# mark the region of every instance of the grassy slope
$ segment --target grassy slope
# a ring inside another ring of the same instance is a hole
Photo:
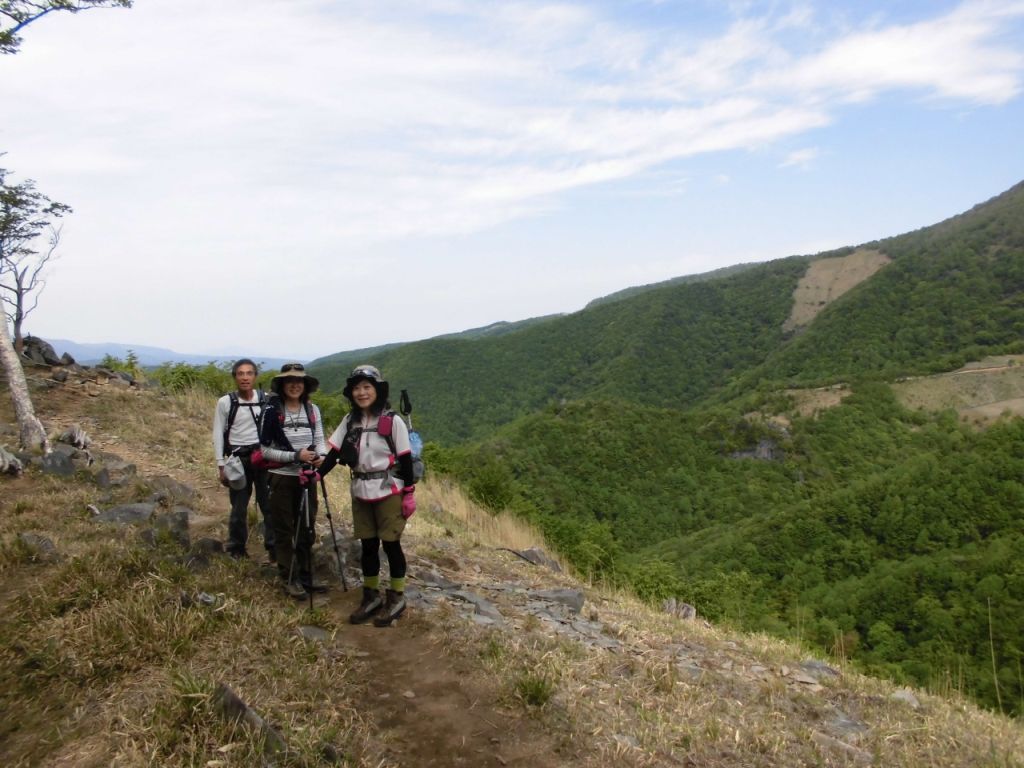
[[[890,766],[1020,766],[1024,739],[1020,725],[962,703],[920,694],[918,710],[891,698],[893,687],[847,670],[816,682],[799,669],[805,654],[795,646],[652,613],[624,595],[589,589],[585,617],[623,644],[623,652],[594,651],[554,635],[543,622],[515,610],[513,589],[501,606],[511,631],[481,628],[445,606],[416,608],[386,637],[403,656],[386,657],[375,629],[350,628],[330,606],[311,613],[273,591],[250,563],[215,559],[202,571],[184,567],[172,546],[142,547],[131,529],[105,529],[91,521],[85,505],[99,500],[100,491],[79,479],[62,480],[30,473],[22,479],[0,478],[0,606],[0,703],[4,712],[0,751],[5,765],[143,766],[250,766],[261,762],[258,740],[249,727],[227,724],[215,713],[210,695],[214,682],[226,681],[279,730],[292,751],[277,764],[300,767],[337,764],[322,748],[328,742],[353,766],[426,765],[437,759],[527,766],[692,765],[720,767],[866,763]],[[208,397],[105,392],[55,401],[37,394],[37,406],[50,426],[79,421],[106,447],[136,460],[145,473],[169,473],[203,490],[195,521],[205,532],[223,536],[222,491],[206,496]],[[413,576],[434,569],[481,592],[497,583],[576,586],[569,577],[544,576],[520,560],[491,548],[541,543],[513,521],[497,521],[470,504],[449,484],[422,487],[424,507],[407,537]],[[62,559],[43,563],[16,536],[27,531],[52,538]],[[334,638],[322,644],[299,639],[299,627],[311,624],[326,628]],[[182,605],[180,594],[220,595],[220,609]],[[146,491],[133,485],[99,503],[134,499]],[[401,680],[389,679],[387,664],[403,666]],[[6,395],[0,402],[0,422],[11,419]]]

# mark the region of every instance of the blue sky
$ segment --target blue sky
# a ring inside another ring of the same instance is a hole
[[[967,209],[1024,179],[1024,0],[945,2],[730,2],[627,0],[617,3],[342,0],[137,0],[134,8],[48,16],[26,29],[20,54],[0,58],[0,152],[15,181],[30,177],[52,198],[73,205],[45,293],[27,328],[40,336],[161,346],[191,353],[242,353],[305,357],[581,308],[591,299],[626,287],[726,266],[851,245],[925,226]]]

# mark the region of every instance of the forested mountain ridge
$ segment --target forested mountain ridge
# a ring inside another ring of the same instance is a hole
[[[793,305],[793,292],[811,261],[853,254],[853,246],[808,257],[792,257],[757,265],[712,280],[674,284],[536,323],[527,322],[498,336],[440,338],[384,348],[373,358],[396,386],[410,389],[417,401],[420,425],[432,438],[448,444],[486,435],[494,428],[552,403],[588,397],[614,397],[628,389],[630,397],[653,406],[685,408],[710,400],[726,401],[758,387],[808,386],[867,374],[888,377],[952,369],[975,357],[1024,349],[1019,339],[1024,328],[1024,257],[1024,183],[999,196],[937,225],[864,245],[891,258],[893,262],[832,303],[801,332],[783,330]],[[327,391],[338,391],[356,358],[348,352],[310,364]]]
[[[922,230],[860,246],[890,260],[799,328],[785,330],[811,257],[790,257],[707,282],[665,286],[493,339],[434,341],[402,346],[378,358],[393,386],[409,387],[417,400],[417,425],[433,445],[427,465],[460,479],[480,502],[532,519],[575,566],[597,578],[627,585],[651,600],[672,596],[692,602],[703,615],[806,640],[878,672],[941,691],[957,690],[1003,711],[1024,712],[1024,570],[1024,421],[1007,416],[980,433],[949,411],[930,413],[901,406],[889,381],[958,367],[969,360],[1024,351],[1024,183],[960,216]],[[789,389],[843,382],[849,396],[822,413],[803,413]],[[857,251],[852,246],[816,256],[836,260]]]

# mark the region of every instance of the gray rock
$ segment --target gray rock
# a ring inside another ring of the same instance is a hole
[[[190,545],[189,520],[190,509],[183,506],[176,506],[166,511],[156,511],[153,518],[154,530],[158,536],[165,532],[184,549],[189,549]]]
[[[443,576],[435,569],[421,573],[417,573],[415,578],[423,584],[445,590],[449,590],[458,589],[461,585],[447,579]]]
[[[475,607],[475,612],[494,621],[503,621],[504,618],[498,609],[491,602],[479,595],[468,590],[461,589],[452,591],[450,594],[471,604]]]
[[[575,613],[579,613],[582,609],[585,601],[585,597],[582,591],[571,589],[552,589],[550,590],[531,590],[529,593],[531,597],[557,603],[568,606]]]
[[[0,474],[7,474],[15,476],[20,475],[23,471],[24,466],[21,460],[13,454],[7,451],[5,447],[0,447]]]
[[[18,539],[25,547],[29,553],[30,558],[32,562],[47,563],[59,562],[60,556],[52,540],[45,536],[30,532],[23,532],[18,534]]]
[[[60,360],[60,364],[66,366],[73,366],[77,364],[73,357],[68,353],[66,352],[61,355]]]
[[[218,683],[213,696],[213,702],[217,711],[229,722],[243,722],[254,729],[263,742],[265,752],[272,754],[281,754],[287,751],[286,743],[279,733],[268,724],[233,691],[223,683]]]
[[[322,644],[326,644],[332,641],[333,636],[330,632],[319,627],[307,625],[301,625],[298,630],[300,636],[309,641]]]
[[[100,488],[119,487],[125,485],[135,478],[137,470],[135,465],[125,461],[114,454],[99,452],[93,455],[97,460],[91,469],[97,484]]]
[[[831,720],[830,725],[832,729],[844,735],[852,736],[856,736],[869,730],[867,725],[852,718],[848,715],[840,710],[836,710],[835,717]]]
[[[919,709],[921,706],[920,702],[914,693],[909,689],[903,688],[890,695],[890,699],[906,703],[910,707],[915,710]]]
[[[54,380],[60,383],[64,383],[68,380],[69,375],[67,370],[63,368],[57,368],[52,372],[51,377]]]
[[[23,348],[22,355],[30,361],[40,365],[61,365],[61,359],[57,356],[55,351],[51,345],[43,339],[29,335],[23,338]]]
[[[696,619],[697,612],[695,607],[687,603],[679,601],[673,596],[663,602],[663,611],[667,613],[683,620],[692,620]]]
[[[146,477],[145,484],[153,493],[153,497],[149,500],[154,501],[165,500],[173,504],[179,503],[188,505],[198,501],[199,493],[192,487],[176,480],[168,475],[161,475],[153,477]]]
[[[223,542],[219,540],[207,537],[204,537],[197,540],[192,547],[192,553],[204,555],[216,554],[223,554],[224,550]]]
[[[801,662],[799,666],[803,670],[809,675],[816,679],[831,678],[840,678],[842,673],[823,662],[814,659]]]
[[[68,453],[56,449],[41,457],[40,464],[41,468],[44,473],[65,477],[73,476],[77,470],[72,458]]]
[[[152,518],[157,505],[151,503],[134,503],[115,506],[101,512],[94,519],[99,522],[125,524],[135,524],[147,522]]]
[[[546,567],[555,572],[561,572],[561,567],[558,562],[553,559],[542,550],[536,547],[532,547],[522,551],[517,552],[520,556],[532,563]]]

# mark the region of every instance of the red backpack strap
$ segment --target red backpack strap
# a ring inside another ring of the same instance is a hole
[[[392,455],[391,460],[392,466],[397,459],[397,453],[392,434],[395,414],[393,411],[387,411],[380,414],[378,421],[377,430],[378,434],[385,439],[390,449]]]

